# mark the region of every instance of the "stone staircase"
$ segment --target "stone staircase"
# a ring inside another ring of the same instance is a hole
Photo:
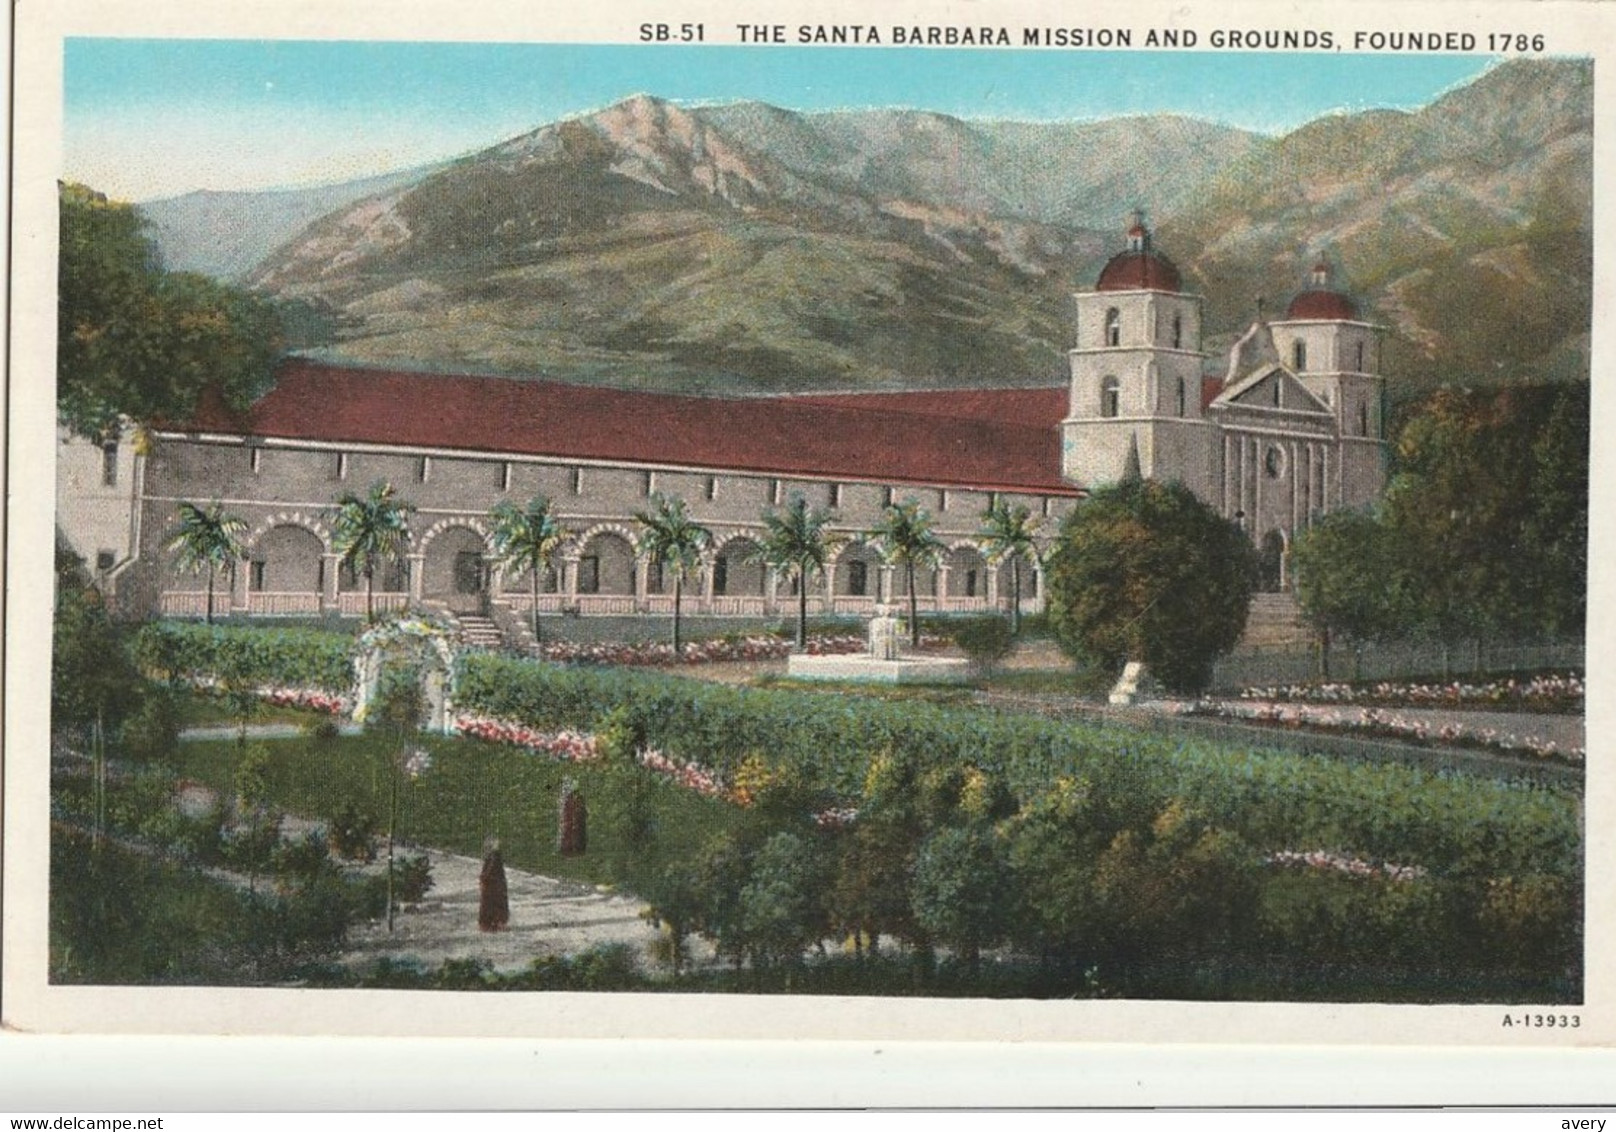
[[[500,651],[504,646],[505,641],[503,633],[491,618],[476,614],[460,613],[455,615],[459,628],[461,641],[467,647],[489,651]]]
[[[1249,612],[1245,633],[1240,642],[1241,648],[1269,648],[1306,645],[1313,641],[1314,632],[1304,619],[1300,607],[1291,593],[1260,593],[1254,595]]]

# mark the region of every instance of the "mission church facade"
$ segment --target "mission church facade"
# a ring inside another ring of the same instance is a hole
[[[905,580],[862,539],[888,504],[914,499],[930,514],[946,552],[935,570],[921,570],[915,587],[922,610],[949,613],[1001,607],[1010,595],[1009,565],[989,566],[977,544],[983,513],[995,499],[1030,509],[1042,551],[1087,491],[1133,474],[1181,482],[1248,533],[1270,561],[1268,585],[1282,589],[1289,541],[1322,513],[1372,502],[1383,488],[1380,328],[1362,320],[1322,263],[1280,321],[1257,320],[1212,374],[1201,346],[1201,303],[1137,221],[1090,291],[1079,293],[1069,381],[1060,387],[724,398],[668,395],[495,377],[443,376],[286,361],[273,390],[240,415],[207,398],[185,427],[156,429],[141,453],[128,440],[99,447],[65,440],[58,453],[58,528],[125,614],[201,617],[208,599],[198,576],[178,571],[165,547],[180,502],[218,503],[248,524],[245,560],[218,585],[217,611],[250,616],[363,616],[364,582],[340,568],[329,519],[336,498],[386,480],[414,507],[407,559],[377,576],[376,606],[490,615],[510,637],[531,607],[530,580],[492,566],[489,513],[496,502],[545,495],[572,536],[540,588],[540,611],[581,616],[671,613],[671,581],[637,555],[635,515],[658,493],[681,498],[714,537],[697,579],[686,585],[686,611],[717,616],[777,617],[796,609],[794,586],[754,560],[764,512],[799,496],[834,513],[833,531],[845,540],[826,576],[811,583],[811,612],[867,615],[878,602],[906,598]],[[1023,606],[1042,607],[1042,566],[1023,566]]]

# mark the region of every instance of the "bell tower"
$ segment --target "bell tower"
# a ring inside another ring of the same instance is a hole
[[[1210,429],[1201,412],[1201,297],[1184,293],[1180,273],[1170,260],[1156,251],[1142,216],[1136,215],[1126,235],[1126,246],[1103,267],[1093,290],[1076,293],[1076,345],[1069,353],[1071,379],[1068,412],[1062,423],[1062,476],[1082,487],[1101,487],[1134,472],[1163,481],[1180,480],[1205,499],[1212,480]]]

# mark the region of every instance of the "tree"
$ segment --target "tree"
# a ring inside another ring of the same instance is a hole
[[[1344,634],[1358,641],[1378,640],[1399,635],[1407,623],[1409,580],[1395,542],[1395,533],[1374,515],[1361,511],[1340,511],[1327,515],[1297,537],[1291,554],[1295,593],[1305,617],[1320,633],[1324,676],[1328,677],[1328,648],[1331,634]]]
[[[555,555],[571,535],[559,522],[548,499],[541,495],[529,500],[524,508],[507,500],[499,502],[492,510],[493,527],[492,538],[495,562],[503,569],[530,573],[532,605],[532,629],[536,644],[540,643],[539,590],[541,573],[554,567]]]
[[[377,567],[387,562],[401,562],[410,537],[408,525],[409,517],[415,510],[413,505],[396,498],[395,490],[390,483],[376,482],[363,499],[348,492],[339,498],[333,521],[333,548],[340,556],[340,566],[362,575],[366,585],[366,621],[374,622],[374,578]]]
[[[234,569],[234,564],[246,554],[241,538],[248,525],[238,517],[224,512],[221,504],[216,502],[205,509],[188,502],[182,502],[177,506],[178,524],[166,542],[165,548],[175,554],[178,568],[194,573],[207,572],[206,624],[213,624],[215,575],[219,569]]]
[[[904,566],[907,581],[911,646],[917,648],[921,640],[916,589],[916,566],[921,565],[936,566],[945,548],[933,532],[931,516],[913,498],[885,507],[881,523],[869,532],[869,538],[877,547],[885,563]]]
[[[954,947],[967,964],[972,976],[978,971],[981,950],[1007,937],[1011,918],[1009,871],[992,829],[976,825],[938,829],[922,842],[916,860],[910,894],[917,921],[940,942]]]
[[[1216,658],[1232,649],[1242,635],[1256,578],[1255,552],[1243,531],[1211,510],[1182,485],[1139,480],[1101,488],[1069,515],[1046,568],[1050,625],[1060,644],[1078,663],[1114,674],[1129,660],[1142,660],[1170,691],[1197,692],[1208,684]]]
[[[652,509],[635,513],[634,519],[643,527],[637,550],[648,561],[671,573],[674,586],[674,606],[672,636],[673,649],[676,657],[682,654],[681,626],[682,583],[685,577],[699,569],[702,553],[712,542],[711,532],[690,519],[684,500],[659,494],[652,496]]]
[[[1019,567],[1023,560],[1034,561],[1037,553],[1032,536],[1039,523],[1032,520],[1029,509],[1023,505],[1011,505],[996,497],[982,516],[983,526],[978,536],[978,542],[989,566],[995,568],[1008,559],[1012,568],[1012,599],[1010,620],[1012,633],[1018,633],[1020,628],[1021,596]]]
[[[272,367],[284,340],[277,308],[264,299],[195,274],[165,272],[135,210],[81,185],[65,184],[59,188],[58,409],[60,419],[76,433],[97,441],[115,434],[122,416],[140,421],[189,419],[204,386],[216,386],[228,408],[244,409],[272,384]]]
[[[795,495],[783,511],[767,510],[762,514],[766,532],[757,545],[754,559],[798,581],[798,610],[796,645],[798,651],[806,647],[808,587],[813,576],[824,576],[831,553],[841,541],[829,535],[828,528],[832,517],[828,511],[810,507],[801,495]]]

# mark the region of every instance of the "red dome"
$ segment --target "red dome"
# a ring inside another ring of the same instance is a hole
[[[1355,321],[1358,316],[1357,309],[1351,300],[1338,292],[1325,290],[1310,290],[1297,295],[1287,309],[1286,318],[1292,320],[1341,321]]]
[[[1095,289],[1102,291],[1152,290],[1178,292],[1183,288],[1178,268],[1163,256],[1149,251],[1127,251],[1114,256],[1105,266],[1099,276]]]

